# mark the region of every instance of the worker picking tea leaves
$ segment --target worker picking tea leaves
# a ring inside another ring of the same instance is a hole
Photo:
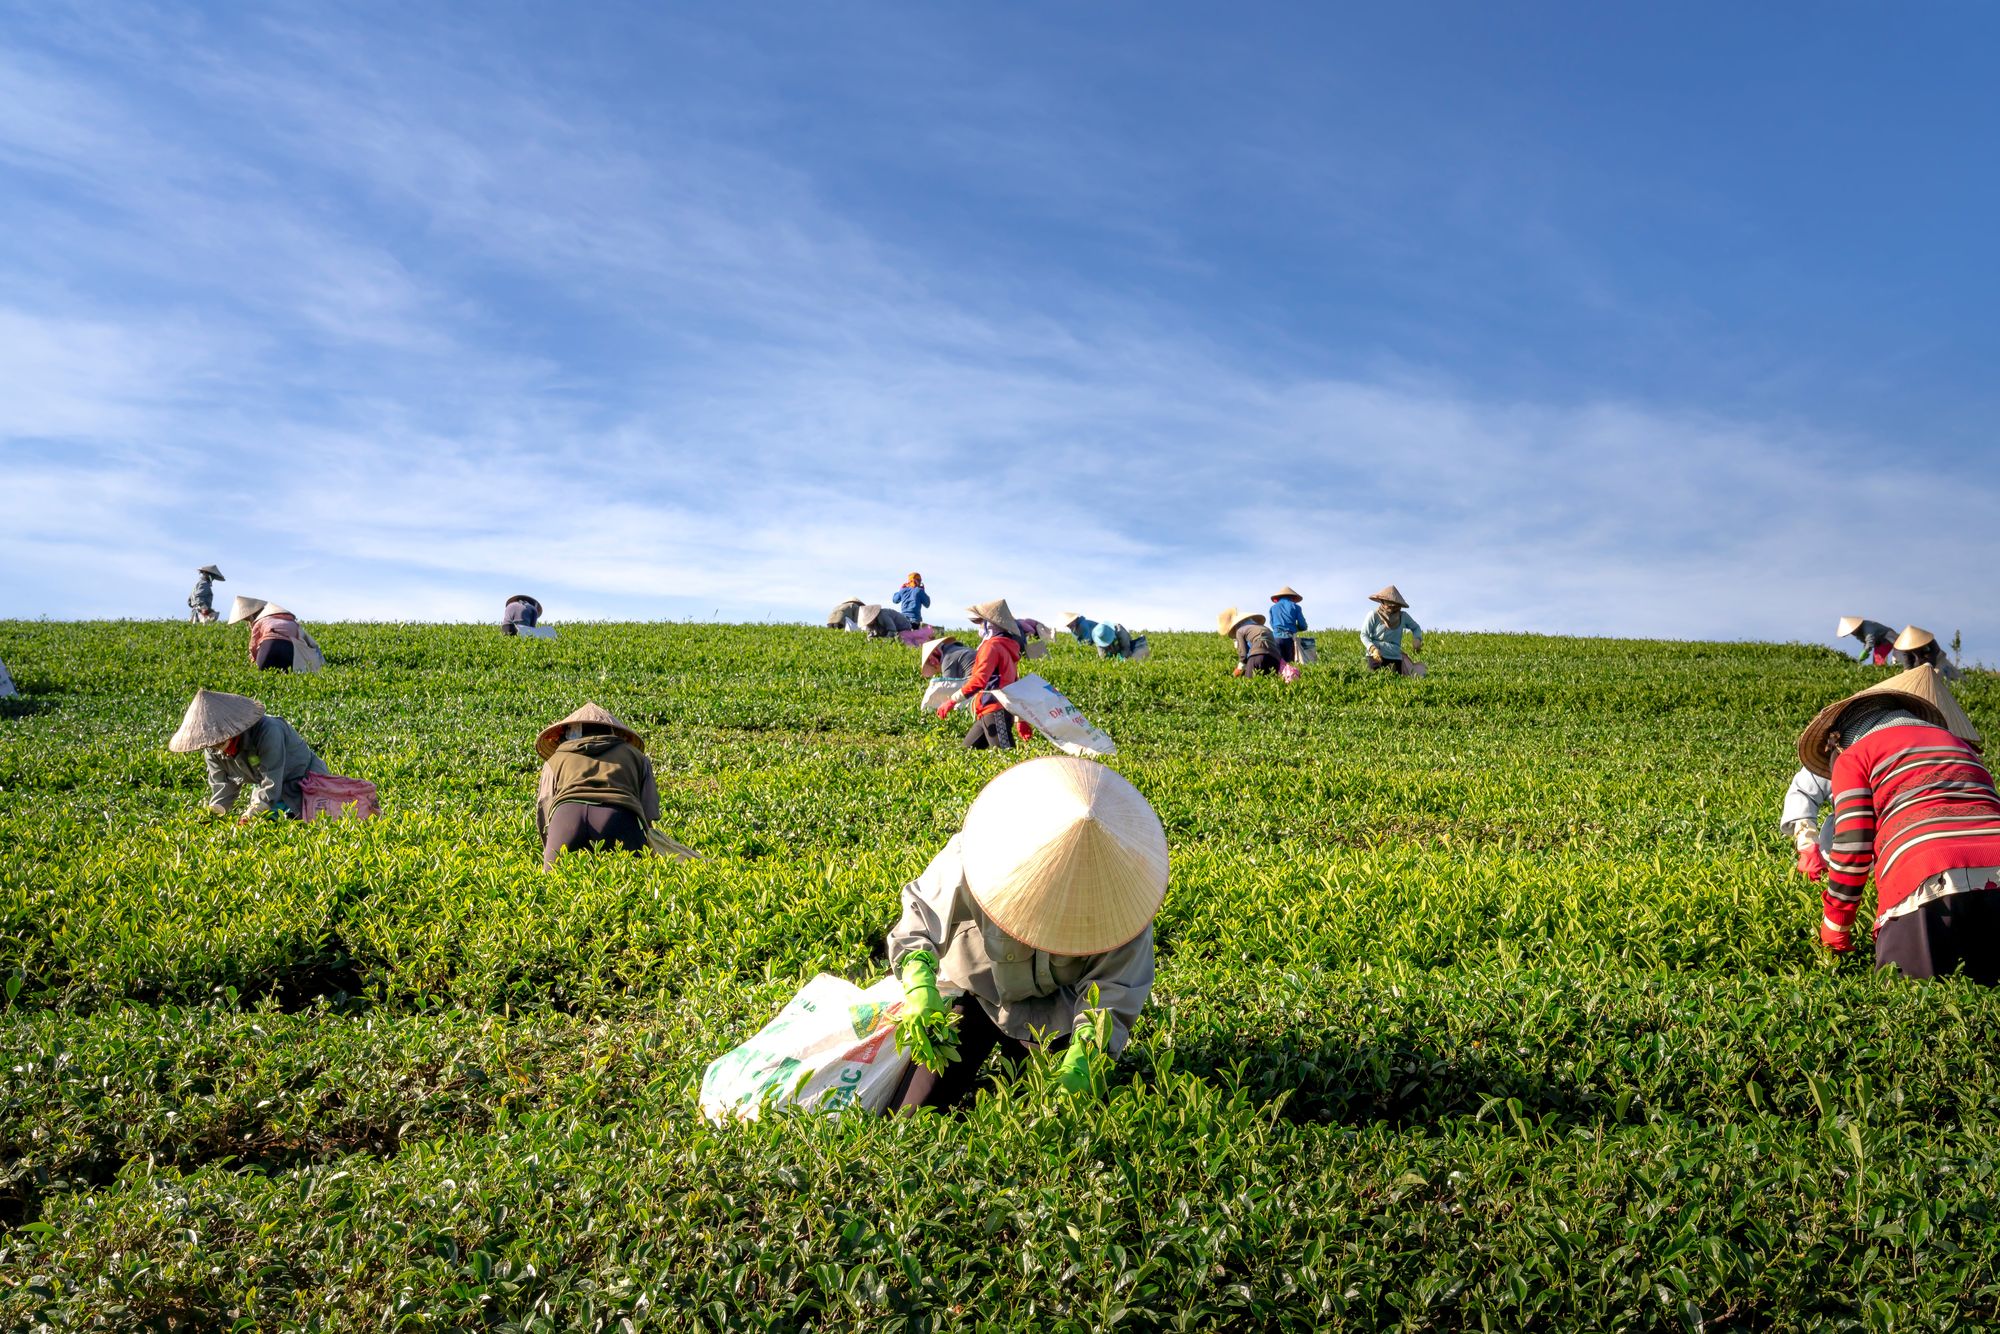
[[[209,789],[207,807],[212,814],[229,815],[247,787],[250,802],[242,823],[264,816],[299,818],[305,810],[305,781],[311,776],[330,776],[330,770],[296,729],[284,719],[268,713],[261,702],[243,695],[200,689],[190,703],[180,727],[168,742],[168,750],[179,753],[203,752]]]
[[[620,850],[634,852],[652,851],[688,859],[695,854],[652,829],[661,814],[655,771],[640,735],[596,703],[588,703],[540,732],[535,748],[543,760],[536,799],[536,825],[543,842],[544,866],[552,866],[564,851]]]
[[[1012,1065],[1037,1046],[1060,1052],[1059,1083],[1073,1094],[1100,1089],[1148,998],[1154,978],[1153,919],[1163,902],[1169,879],[1168,847],[1162,824],[1147,800],[1120,774],[1091,760],[1049,756],[1012,767],[988,783],[968,811],[962,828],[902,892],[902,915],[888,936],[889,963],[903,982],[906,1011],[901,1027],[917,1033],[918,1061],[906,1072],[889,1105],[902,1112],[957,1105],[971,1096],[981,1065],[995,1049]]]
[[[1279,653],[1275,638],[1262,613],[1243,612],[1232,606],[1218,617],[1218,631],[1235,644],[1238,659],[1231,673],[1237,677],[1281,673],[1286,664]]]
[[[1881,666],[1889,661],[1895,632],[1886,624],[1862,617],[1844,616],[1837,621],[1836,635],[1843,638],[1852,637],[1861,643],[1860,661]]]
[[[209,564],[198,568],[197,579],[187,600],[190,611],[190,623],[213,624],[219,618],[213,607],[213,582],[227,580],[216,564]]]
[[[967,608],[981,639],[963,684],[942,701],[935,711],[940,719],[948,718],[961,700],[973,700],[974,722],[963,743],[967,749],[1013,749],[1017,733],[1025,741],[1033,732],[1026,722],[1016,722],[995,692],[1019,680],[1018,664],[1026,647],[1026,638],[1004,599],[997,599]]]
[[[1423,667],[1413,656],[1423,649],[1423,630],[1408,612],[1409,604],[1393,583],[1369,597],[1378,607],[1370,616],[1359,634],[1368,670],[1391,670],[1402,676],[1419,676],[1424,674]],[[1405,657],[1403,642],[1405,631],[1411,636],[1411,657]]]

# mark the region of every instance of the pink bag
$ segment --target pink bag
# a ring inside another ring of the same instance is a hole
[[[1279,671],[1280,679],[1288,683],[1297,681],[1302,675],[1302,669],[1295,663],[1285,662],[1280,665]]]
[[[914,648],[922,646],[938,636],[938,631],[932,626],[926,625],[898,633],[899,640],[907,646]]]
[[[309,774],[301,782],[303,805],[300,818],[309,821],[324,815],[333,818],[371,818],[381,813],[376,785],[368,781],[340,776]]]

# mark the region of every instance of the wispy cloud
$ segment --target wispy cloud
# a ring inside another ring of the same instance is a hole
[[[87,51],[60,33],[0,54],[0,190],[26,201],[0,277],[0,560],[35,577],[11,581],[1,614],[173,614],[194,564],[219,558],[239,589],[280,596],[310,618],[488,616],[502,594],[530,587],[561,616],[815,617],[840,596],[882,594],[920,566],[948,605],[1003,592],[1031,613],[1076,603],[1146,627],[1194,626],[1282,581],[1307,589],[1316,620],[1357,620],[1365,593],[1393,578],[1442,626],[1821,639],[1845,610],[2000,640],[1978,571],[1904,544],[1844,540],[1830,496],[1919,505],[1941,531],[1980,529],[2000,496],[2000,478],[1960,478],[1808,421],[1745,420],[1581,386],[1530,401],[1472,386],[1451,367],[1317,366],[1114,275],[1079,276],[1073,260],[985,267],[847,199],[805,153],[764,134],[767,88],[697,116],[683,103],[625,102],[515,52],[417,26],[399,43],[297,16],[195,37],[135,10],[119,41]],[[1104,128],[1064,142],[1059,86],[997,84],[935,125],[912,125],[924,161],[992,171],[1018,199],[1046,189],[1064,229],[1102,210],[1096,243],[1135,246],[1156,266],[1184,266],[1200,247],[1149,203],[1174,197],[1171,159],[1150,148],[1124,168]],[[127,78],[165,42],[187,57]]]

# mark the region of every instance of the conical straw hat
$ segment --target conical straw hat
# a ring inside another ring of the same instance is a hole
[[[1118,773],[1096,762],[1070,757],[1045,757],[1011,767],[990,782],[969,809],[960,838],[966,886],[984,913],[1001,931],[1039,951],[1070,956],[1102,954],[1131,942],[1151,923],[1163,900],[1169,879],[1168,846],[1161,822],[1145,798]]]
[[[1236,629],[1245,622],[1253,622],[1259,624],[1267,624],[1266,617],[1260,613],[1242,613],[1238,608],[1232,607],[1220,614],[1218,621],[1218,631],[1224,638],[1233,638]]]
[[[274,602],[265,604],[260,611],[256,613],[255,619],[276,615],[293,616],[288,608]]]
[[[253,619],[264,611],[267,605],[266,600],[238,595],[233,600],[227,623],[233,624]]]
[[[1836,637],[1846,637],[1853,634],[1863,624],[1863,618],[1854,616],[1844,616],[1838,619]]]
[[[1060,623],[1066,627],[1071,625],[1077,620],[1083,617],[1083,613],[1076,611],[1065,611],[1060,614],[1062,619]]]
[[[571,724],[600,724],[611,728],[637,749],[642,751],[646,748],[642,738],[608,711],[592,702],[577,709],[571,714],[546,728],[537,736],[536,749],[541,758],[548,759],[562,743],[564,730]]]
[[[1820,777],[1830,777],[1831,765],[1824,751],[1825,740],[1849,705],[1865,698],[1887,694],[1902,697],[1895,701],[1978,748],[1982,745],[1982,737],[1953,695],[1940,673],[1931,665],[1916,666],[1827,706],[1814,717],[1799,738],[1797,749],[1801,764]]]
[[[1909,652],[1935,643],[1935,636],[1930,632],[1914,625],[1905,627],[1894,643],[1894,649]]]
[[[920,649],[920,671],[927,676],[937,671],[937,660],[945,647],[955,645],[959,642],[950,636],[940,636],[924,643]]]
[[[1288,598],[1297,601],[1303,602],[1302,595],[1287,584],[1271,596],[1270,600],[1274,601],[1280,599]]]
[[[198,568],[198,573],[207,575],[214,579],[226,581],[225,577],[218,567],[212,563]]]
[[[265,707],[255,699],[241,695],[200,689],[191,702],[178,729],[167,744],[170,751],[185,753],[217,745],[247,730],[266,715]]]
[[[1370,600],[1405,608],[1410,605],[1397,588],[1392,584],[1371,595]]]
[[[856,617],[857,624],[864,629],[871,628],[880,617],[884,607],[880,604],[866,604],[860,611]]]
[[[968,613],[975,618],[995,625],[1010,635],[1021,636],[1022,632],[1018,623],[1005,599],[996,599],[967,607]]]

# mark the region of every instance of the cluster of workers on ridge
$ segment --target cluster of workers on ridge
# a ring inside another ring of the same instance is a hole
[[[1960,671],[1945,654],[1942,647],[1930,631],[1914,625],[1906,625],[1900,633],[1893,632],[1886,624],[1862,617],[1846,616],[1838,620],[1836,629],[1837,637],[1857,639],[1861,645],[1860,660],[1879,666],[1890,662],[1905,668],[1926,665],[1935,667],[1948,680],[1960,680]]]
[[[1129,781],[1094,761],[1053,756],[1010,767],[983,787],[959,831],[904,890],[887,948],[910,1008],[958,1014],[961,1054],[941,1073],[912,1065],[892,1101],[901,1110],[963,1102],[984,1059],[996,1049],[1011,1062],[1037,1044],[1062,1050],[1061,1083],[1076,1092],[1099,1087],[1149,996],[1154,970],[1152,923],[1168,888],[1168,847],[1157,813]],[[1826,705],[1797,739],[1800,766],[1781,812],[1804,874],[1822,882],[1820,942],[1835,952],[1853,951],[1860,905],[1871,878],[1877,891],[1872,933],[1875,962],[1920,978],[1958,974],[2000,985],[2000,795],[1981,754],[1982,738],[1947,685],[1958,674],[1928,633],[1911,626],[1895,638],[1879,623],[1844,617],[1839,630],[1862,640],[1864,662],[1899,654],[1904,670]],[[621,850],[695,856],[659,833],[658,782],[639,733],[593,702],[542,730],[535,816],[546,865],[566,851]],[[329,771],[296,729],[251,698],[200,690],[168,747],[205,753],[211,809],[224,814],[249,791],[249,818],[297,814],[310,785]],[[951,685],[941,716],[972,704],[971,748],[1008,748],[1022,734],[992,695],[1016,679],[1021,658],[1044,631],[997,599],[970,607],[977,646],[932,633],[917,641],[922,671]],[[1271,615],[1224,613],[1223,632],[1238,644],[1238,674],[1265,674],[1299,662],[1310,648],[1301,595],[1288,586],[1272,596]],[[1380,591],[1361,640],[1368,668],[1413,676],[1423,633],[1393,585]],[[230,621],[251,620],[256,665],[299,669],[302,653],[319,649],[282,607],[239,598]],[[1104,656],[1125,656],[1141,636],[1066,612],[1066,629]],[[892,611],[908,632],[924,631],[929,596],[913,574]],[[521,595],[507,603],[512,624],[534,626],[541,605]],[[875,632],[858,599],[828,624]],[[216,619],[204,586],[189,602],[196,619]]]

